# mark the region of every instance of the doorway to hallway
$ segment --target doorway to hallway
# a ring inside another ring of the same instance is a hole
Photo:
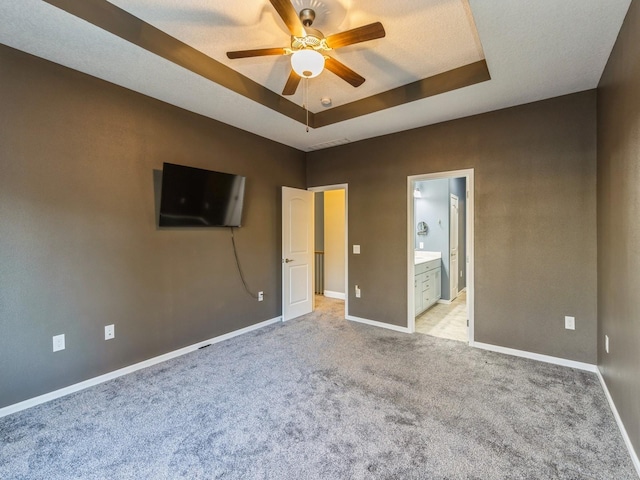
[[[315,216],[314,220],[315,228],[315,263],[314,288],[316,304],[321,303],[323,298],[343,301],[345,317],[348,311],[348,294],[347,285],[348,271],[347,238],[348,212],[347,203],[348,187],[346,183],[332,186],[315,187],[308,190],[315,192]]]

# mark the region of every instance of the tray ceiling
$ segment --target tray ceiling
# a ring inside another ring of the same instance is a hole
[[[366,82],[356,89],[328,71],[308,81],[308,105],[311,112],[324,111],[320,98],[331,98],[333,107],[359,100],[425,78],[482,60],[484,56],[469,5],[466,0],[430,0],[419,2],[372,0],[364,2],[351,2],[335,0],[293,0],[296,11],[311,6],[317,13],[312,27],[322,31],[326,36],[378,21],[383,22],[387,37],[335,50],[329,54],[366,78]],[[289,46],[290,35],[283,22],[269,3],[262,0],[247,0],[239,2],[196,0],[110,0],[116,5],[275,92],[280,94],[290,71],[290,56],[274,56],[229,60],[225,52],[235,50]],[[299,105],[303,104],[303,88],[299,88],[294,96],[286,97]]]
[[[271,139],[306,151],[361,139],[596,87],[631,0],[589,0],[488,2],[480,0],[292,0],[296,10],[310,6],[318,13],[313,26],[328,35],[378,21],[384,25],[386,37],[336,50],[330,54],[366,78],[366,82],[356,89],[328,71],[308,81],[308,104],[311,112],[326,119],[355,105],[378,103],[378,107],[352,117],[342,115],[307,133],[299,118],[305,89],[286,99],[280,95],[290,69],[288,56],[229,60],[225,52],[232,50],[289,46],[289,33],[268,0],[247,0],[240,2],[201,0],[111,0],[111,4],[223,65],[256,83],[255,90],[266,89],[271,106],[224,86],[50,4],[39,0],[5,1],[0,1],[0,42]],[[416,82],[485,60],[492,80],[467,83],[466,87],[424,98],[407,96],[404,103],[381,104],[382,94],[395,89],[396,97],[404,95],[405,85],[414,84],[412,92],[426,87]],[[292,114],[281,114],[273,102],[284,105]],[[73,0],[58,0],[52,3],[78,6]],[[331,98],[331,105],[325,108],[319,101],[324,97]]]

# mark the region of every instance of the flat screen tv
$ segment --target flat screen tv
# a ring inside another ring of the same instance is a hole
[[[245,177],[226,173],[212,171],[168,163],[163,163],[161,198],[159,220],[159,226],[176,227],[237,227],[241,225],[245,183]]]

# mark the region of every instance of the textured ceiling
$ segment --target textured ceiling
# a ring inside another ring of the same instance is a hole
[[[323,97],[331,98],[333,106],[338,106],[484,59],[469,6],[466,0],[438,0],[408,1],[369,0],[365,2],[351,2],[344,0],[293,0],[296,12],[306,7],[313,7],[317,15],[312,27],[322,31],[325,36],[379,21],[383,23],[387,36],[383,38],[335,50],[331,55],[365,77],[366,81],[361,87],[354,88],[328,71],[309,81],[308,103],[310,111],[317,112],[324,109],[320,102]],[[288,30],[271,5],[263,0],[247,0],[239,2],[196,0],[110,0],[116,5],[277,93],[281,93],[290,71],[290,58],[286,56],[275,56],[230,60],[225,56],[227,51],[259,48],[288,47],[290,40]],[[287,97],[299,105],[303,104],[303,88],[299,88],[294,96]]]
[[[368,79],[357,90],[327,71],[309,82],[309,104],[312,111],[321,112],[320,97],[330,96],[334,107],[485,58],[492,78],[488,81],[306,132],[302,124],[39,0],[0,0],[0,42],[136,91],[306,151],[337,142],[358,140],[596,87],[631,0],[511,0],[507,2],[464,0],[292,0],[297,9],[311,5],[319,13],[314,26],[327,35],[377,21],[383,22],[387,37],[341,49],[331,54]],[[289,71],[287,57],[266,57],[228,61],[225,51],[288,45],[288,32],[267,0],[247,0],[240,2],[201,0],[111,0],[113,4],[234,69],[279,94]],[[290,100],[302,104],[301,88]]]

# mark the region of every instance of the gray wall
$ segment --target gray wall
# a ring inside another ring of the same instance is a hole
[[[451,275],[458,275],[458,293],[466,286],[466,265],[465,261],[466,249],[465,245],[466,237],[466,178],[451,178],[449,179],[426,180],[417,182],[422,192],[422,197],[415,199],[415,210],[416,224],[421,221],[425,221],[429,227],[429,233],[425,235],[416,235],[416,249],[420,249],[420,241],[424,244],[423,250],[442,253],[441,291],[443,300],[451,300]],[[451,228],[451,194],[457,195],[458,199],[458,271],[452,273],[449,256]]]
[[[419,221],[425,221],[429,227],[427,236],[416,235],[416,245],[419,246],[419,242],[424,242],[424,250],[442,253],[441,290],[442,300],[450,300],[450,267],[449,254],[450,244],[449,179],[436,179],[434,180],[420,181],[422,197],[416,199],[415,208],[416,226]]]
[[[640,219],[640,61],[640,3],[636,1],[632,3],[598,88],[598,342],[598,364],[636,452],[640,452]],[[604,334],[610,337],[610,354],[604,351]]]
[[[475,267],[475,340],[590,363],[596,363],[596,92],[588,91],[314,152],[307,155],[308,186],[349,183],[349,242],[361,245],[362,254],[349,257],[349,307],[351,315],[402,326],[407,325],[407,264],[406,260],[407,176],[469,168],[475,168]],[[564,330],[564,315],[576,316],[577,330]],[[353,284],[362,286],[362,299],[353,295]]]
[[[0,45],[0,266],[0,407],[57,389],[281,314],[281,236],[280,185],[305,188],[304,153]],[[157,174],[165,161],[245,175],[247,179],[243,227],[237,230],[236,238],[243,269],[250,288],[265,291],[265,301],[259,304],[244,292],[235,267],[229,229],[160,229],[156,228]],[[52,354],[52,335],[66,333],[67,350]],[[104,325],[115,323],[116,339],[104,341]]]
[[[422,194],[420,198],[415,198],[415,222],[417,231],[417,224],[421,221],[425,221],[428,226],[428,235],[416,235],[415,243],[417,250],[421,241],[425,244],[423,250],[428,251],[447,252],[449,247],[449,219],[448,202],[449,188],[447,179],[438,179],[419,182]]]
[[[416,233],[417,231],[417,222],[424,221],[429,225],[428,235],[415,235],[415,248],[419,250],[420,241],[424,244],[423,250],[441,252],[442,258],[441,291],[443,300],[450,300],[450,280],[451,276],[449,251],[450,247],[450,194],[456,195],[459,200],[458,208],[459,212],[458,225],[458,249],[459,253],[458,272],[458,292],[466,287],[466,262],[464,261],[466,253],[466,178],[457,178],[428,180],[416,182],[422,193],[422,197],[414,199],[415,211]]]

